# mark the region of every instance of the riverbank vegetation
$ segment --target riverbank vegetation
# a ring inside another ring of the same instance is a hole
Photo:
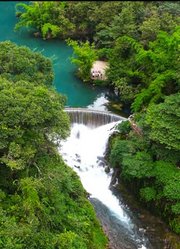
[[[180,230],[179,209],[180,201],[179,182],[180,184],[179,163],[180,159],[179,152],[179,131],[178,121],[179,117],[178,110],[173,109],[179,105],[180,99],[179,93],[166,97],[164,102],[157,105],[152,105],[148,108],[146,113],[142,113],[136,117],[131,122],[127,121],[119,125],[117,134],[110,139],[109,156],[110,163],[114,168],[119,170],[119,175],[118,175],[129,190],[133,192],[140,201],[155,214],[161,217],[168,223],[172,230],[179,234]]]
[[[64,163],[57,150],[57,146],[59,139],[66,138],[69,134],[69,118],[64,110],[65,98],[59,94],[52,88],[53,72],[50,59],[46,58],[39,53],[36,53],[25,47],[20,47],[9,41],[0,43],[0,137],[0,238],[0,248],[7,249],[52,249],[56,248],[63,249],[93,249],[106,249],[107,240],[97,220],[93,207],[87,199],[87,194],[83,188],[78,176]]]
[[[153,81],[151,73],[157,63],[162,64],[167,68],[170,64],[166,65],[173,52],[171,49],[166,57],[160,57],[155,61],[152,52],[157,54],[162,52],[158,48],[158,42],[161,42],[161,46],[175,46],[174,53],[176,53],[178,39],[177,28],[180,23],[179,15],[180,11],[180,4],[177,2],[163,2],[159,1],[149,2],[131,2],[127,1],[109,2],[105,1],[69,2],[33,2],[30,4],[20,3],[16,5],[16,12],[19,19],[14,30],[18,30],[24,27],[28,27],[36,36],[37,32],[43,39],[57,38],[67,40],[69,44],[73,47],[75,56],[73,60],[80,69],[77,74],[82,80],[95,83],[90,77],[90,69],[93,63],[97,59],[104,60],[109,62],[109,70],[107,70],[107,78],[106,85],[114,89],[121,99],[124,104],[132,104],[136,96]],[[155,66],[148,65],[153,62]],[[173,32],[176,37],[172,38]],[[170,45],[171,39],[173,44]],[[146,60],[146,65],[143,64]],[[151,42],[154,42],[152,46]]]
[[[179,111],[180,98],[179,91],[180,84],[179,71],[180,67],[179,54],[180,32],[180,3],[167,1],[141,2],[120,1],[116,2],[106,1],[82,2],[33,2],[29,5],[24,4],[17,4],[19,21],[15,28],[31,27],[45,39],[52,38],[79,40],[72,42],[76,56],[75,61],[81,67],[86,66],[85,70],[80,70],[82,77],[87,80],[90,75],[90,65],[94,62],[90,60],[84,65],[90,54],[95,61],[94,48],[97,52],[98,59],[109,61],[109,68],[107,72],[107,85],[114,90],[122,103],[130,105],[134,120],[130,123],[123,123],[119,127],[119,132],[111,141],[109,158],[112,165],[120,170],[120,176],[123,181],[147,208],[159,215],[167,222],[172,230],[178,234],[180,233],[180,185],[179,167],[180,163],[179,152],[180,148]]]
[[[74,54],[71,58],[71,61],[77,65],[78,67],[78,69],[77,76],[85,82],[89,82],[90,80],[90,71],[92,67],[93,63],[98,57],[95,48],[94,44],[90,45],[89,41],[87,41],[84,43],[81,42],[79,46],[78,42],[70,39],[68,39],[66,43],[70,46],[72,46]]]

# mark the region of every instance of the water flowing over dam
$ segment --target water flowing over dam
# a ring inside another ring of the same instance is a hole
[[[126,205],[117,198],[110,189],[110,187],[113,171],[112,169],[106,174],[105,169],[108,165],[104,158],[109,136],[113,133],[117,124],[127,119],[111,113],[77,108],[78,109],[68,108],[65,111],[70,115],[71,121],[71,134],[65,141],[61,141],[60,144],[59,151],[66,163],[78,174],[85,189],[90,194],[90,198],[89,198],[95,209],[96,213],[107,233],[110,241],[110,249],[153,249],[148,239],[144,234],[143,229],[137,225],[133,218],[133,214]]]
[[[65,108],[65,111],[69,114],[71,122],[72,123],[76,123],[85,125],[89,127],[93,128],[114,122],[120,121],[127,120],[127,119],[121,116],[114,114],[110,112],[104,111],[98,111],[85,108]]]

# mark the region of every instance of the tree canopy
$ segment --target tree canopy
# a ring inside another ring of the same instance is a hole
[[[1,78],[0,81],[0,120],[1,124],[0,129],[0,150],[2,153],[1,158],[1,162],[4,162],[8,166],[13,169],[23,168],[31,163],[34,159],[40,147],[46,146],[46,140],[48,135],[57,139],[57,136],[63,138],[67,136],[68,118],[66,114],[63,110],[64,103],[64,99],[54,91],[48,89],[44,86],[35,86],[23,80],[13,83]]]
[[[15,30],[17,30],[25,26],[29,28],[33,28],[38,30],[42,35],[43,39],[52,38],[53,38],[58,36],[63,37],[68,33],[73,31],[74,27],[73,23],[71,23],[65,14],[66,3],[64,2],[55,2],[51,1],[45,2],[39,2],[35,1],[37,2],[31,2],[31,4],[19,3],[16,6],[17,15],[18,14],[20,14],[20,22],[16,24]]]
[[[0,44],[2,48],[0,57],[2,61],[0,75],[0,192],[0,248],[7,249],[37,249],[52,249],[56,248],[63,249],[67,248],[72,249],[79,248],[83,249],[88,248],[101,249],[105,249],[107,245],[107,239],[103,232],[97,219],[93,207],[87,199],[87,194],[83,187],[77,174],[64,163],[57,150],[58,141],[68,136],[70,129],[69,116],[64,110],[65,98],[51,87],[52,81],[52,67],[51,62],[39,53],[34,53],[29,49],[24,47],[20,47],[10,42],[4,42]],[[14,57],[14,62],[10,59]]]
[[[84,81],[89,81],[90,79],[90,71],[92,67],[93,63],[97,58],[97,53],[95,49],[94,44],[90,45],[88,41],[85,42],[87,43],[82,43],[78,44],[78,42],[73,40],[68,39],[67,42],[68,45],[73,47],[74,54],[73,55],[71,58],[71,61],[76,64],[78,65],[78,76]]]
[[[3,41],[5,42],[0,42],[0,75],[5,78],[9,80],[14,82],[18,81],[22,79],[26,81],[31,82],[35,84],[44,84],[49,86],[52,85],[53,79],[54,79],[54,75],[52,67],[52,63],[50,59],[45,57],[40,53],[31,51],[28,47],[22,46],[20,47],[16,45],[16,44],[9,41]]]
[[[148,110],[146,115],[147,123],[150,125],[151,129],[150,136],[153,140],[165,145],[168,149],[179,150],[180,150],[180,129],[179,124],[180,116],[180,112],[179,108],[180,104],[180,93],[178,93],[166,97],[164,102],[157,105],[151,105]]]

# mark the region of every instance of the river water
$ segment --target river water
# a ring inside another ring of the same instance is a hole
[[[45,40],[38,38],[34,38],[33,34],[25,29],[14,33],[14,29],[16,22],[17,24],[18,19],[15,15],[15,5],[19,2],[23,1],[0,1],[0,8],[1,12],[0,17],[0,41],[9,40],[19,45],[24,45],[35,51],[40,52],[44,55],[52,59],[54,72],[55,74],[54,85],[57,91],[67,96],[67,106],[80,107],[86,107],[102,109],[107,109],[103,104],[108,103],[108,90],[105,90],[85,84],[76,77],[74,73],[76,69],[75,65],[71,63],[70,58],[72,55],[72,48],[67,46],[65,42],[57,40]]]

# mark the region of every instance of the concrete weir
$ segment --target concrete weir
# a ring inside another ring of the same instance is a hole
[[[93,110],[85,108],[65,108],[65,111],[69,114],[71,122],[72,123],[74,123],[83,124],[93,128],[113,122],[123,121],[127,120],[127,119],[123,117],[112,113],[107,111],[103,111]]]

